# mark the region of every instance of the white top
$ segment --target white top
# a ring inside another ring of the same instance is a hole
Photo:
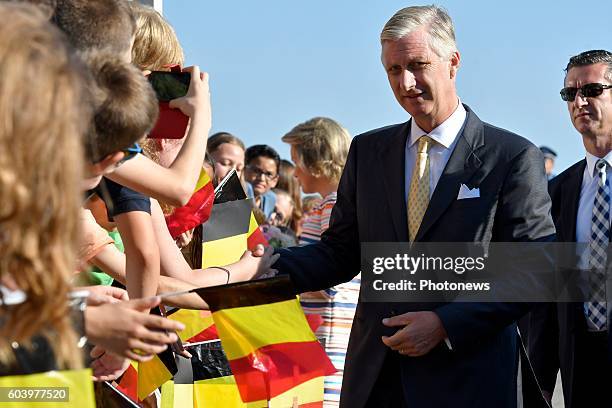
[[[433,143],[429,151],[430,175],[430,199],[457,142],[459,134],[464,124],[467,114],[465,109],[458,99],[458,106],[450,117],[428,134],[417,125],[415,120],[411,121],[410,135],[406,143],[405,178],[406,182],[405,195],[406,202],[408,200],[409,188],[411,180],[413,169],[416,163],[417,147],[417,140],[424,135],[428,135],[437,143]]]

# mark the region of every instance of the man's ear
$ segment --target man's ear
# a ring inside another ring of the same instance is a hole
[[[450,60],[450,78],[453,79],[455,78],[460,65],[460,55],[458,51],[454,51],[451,55]]]
[[[116,164],[125,156],[125,152],[117,151],[119,152],[112,153],[106,156],[101,160],[91,166],[90,170],[93,176],[98,176],[112,172],[114,169]]]

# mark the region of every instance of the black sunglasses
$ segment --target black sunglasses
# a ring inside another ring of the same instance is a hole
[[[569,102],[574,101],[579,89],[583,97],[596,97],[602,94],[604,90],[612,88],[612,85],[608,85],[599,83],[590,83],[586,84],[579,88],[573,87],[566,87],[561,90],[560,93],[562,100]]]

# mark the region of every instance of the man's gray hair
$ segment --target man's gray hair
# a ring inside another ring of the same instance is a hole
[[[576,67],[590,65],[600,63],[604,63],[608,65],[608,68],[605,75],[606,79],[612,82],[612,53],[606,50],[590,50],[581,53],[570,58],[565,70],[567,74],[571,68]]]
[[[415,6],[403,8],[394,14],[385,25],[380,35],[381,43],[387,40],[396,41],[413,32],[423,28],[429,33],[429,47],[441,58],[449,58],[453,52],[457,51],[454,28],[451,18],[443,8],[433,5],[428,6]]]

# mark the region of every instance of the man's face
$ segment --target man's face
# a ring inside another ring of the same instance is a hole
[[[567,102],[568,110],[573,124],[577,131],[584,137],[590,138],[599,135],[607,135],[612,136],[612,91],[606,88],[600,96],[584,98],[579,90],[574,101]],[[607,64],[603,63],[595,64],[570,68],[566,76],[565,83],[565,87],[580,87],[586,84],[593,83],[611,84],[612,81],[606,78]]]
[[[458,104],[455,87],[455,76],[459,63],[459,55],[456,51],[449,59],[442,59],[431,49],[428,42],[429,34],[422,29],[411,33],[396,41],[387,40],[382,43],[382,63],[387,73],[389,82],[396,98],[401,106],[406,110],[425,131],[429,131],[436,127],[450,116]]]
[[[252,185],[255,196],[259,196],[264,194],[271,189],[275,187],[278,181],[278,171],[276,163],[273,159],[264,156],[260,156],[253,159],[245,168],[245,179]]]

